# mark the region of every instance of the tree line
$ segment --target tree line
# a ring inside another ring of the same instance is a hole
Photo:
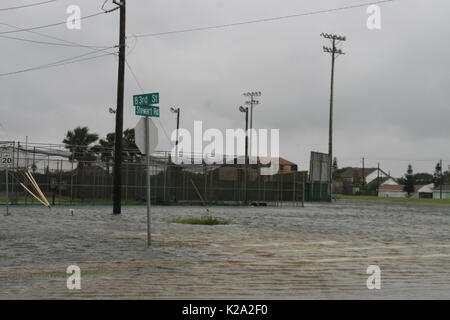
[[[64,143],[66,149],[68,149],[71,153],[70,159],[80,161],[91,161],[95,160],[99,157],[104,162],[109,162],[113,160],[115,137],[115,132],[109,133],[104,138],[100,139],[99,134],[90,132],[89,128],[85,126],[83,127],[79,126],[74,129],[67,132],[62,142]],[[123,133],[123,138],[124,161],[133,161],[141,154],[138,149],[135,142],[135,134],[134,129],[126,129]]]

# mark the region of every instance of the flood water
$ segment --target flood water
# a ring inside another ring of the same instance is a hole
[[[75,207],[74,216],[70,215],[69,207],[56,207],[49,210],[42,207],[12,207],[12,216],[3,216],[5,208],[0,207],[0,299],[73,299],[291,299],[450,299],[450,206],[435,205],[350,201],[341,200],[331,204],[307,204],[304,208],[287,205],[283,207],[211,207],[212,216],[231,221],[229,225],[208,226],[175,224],[169,222],[173,218],[198,217],[205,211],[200,207],[152,207],[152,247],[146,247],[146,207],[124,207],[122,216],[113,216],[111,207]],[[81,269],[81,290],[68,290],[66,268],[70,265],[78,265]],[[381,289],[369,290],[366,285],[368,276],[366,272],[368,265],[378,265],[381,270]]]

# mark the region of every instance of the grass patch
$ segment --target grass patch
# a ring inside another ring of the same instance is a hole
[[[436,204],[450,204],[450,199],[436,199],[420,198],[422,199],[414,198],[402,198],[384,197],[370,196],[348,195],[332,195],[337,198],[335,199],[356,200],[366,200],[379,201],[390,202],[413,203]]]
[[[194,247],[193,245],[185,242],[176,241],[172,242],[153,241],[151,242],[152,246],[163,247]]]
[[[1,234],[0,235],[0,242],[2,240],[6,240],[7,238],[7,237]]]
[[[202,217],[200,218],[192,218],[176,219],[169,221],[172,223],[184,224],[203,225],[228,225],[230,221],[222,220],[212,217]]]

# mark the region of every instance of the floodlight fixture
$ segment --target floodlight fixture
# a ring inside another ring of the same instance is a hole
[[[344,36],[337,35],[325,33],[322,33],[319,35],[325,38],[333,40],[346,41],[346,37]]]

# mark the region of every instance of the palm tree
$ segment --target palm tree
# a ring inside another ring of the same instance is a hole
[[[89,148],[91,144],[98,140],[99,136],[95,133],[90,133],[88,127],[82,127],[78,126],[72,131],[68,131],[64,140],[65,148],[69,149],[72,154],[70,158],[73,161],[78,159],[78,163],[76,172],[77,180],[77,184],[81,179],[81,183],[83,183],[83,175],[84,161],[88,160],[93,151]],[[76,187],[75,194],[77,198],[83,198],[83,190]]]
[[[102,161],[108,164],[113,158],[113,153],[115,142],[115,133],[108,133],[105,139],[100,139],[98,144],[92,147],[92,151],[100,154]],[[123,137],[122,141],[123,147],[123,161],[125,162],[134,161],[136,157],[139,153],[139,151],[135,143],[135,136],[134,129],[126,129],[123,133]]]
[[[92,147],[93,151],[100,154],[101,156],[102,161],[108,162],[112,159],[113,155],[113,151],[115,140],[115,133],[108,133],[106,137],[106,139],[100,139],[98,144]]]
[[[63,142],[66,148],[70,150],[72,154],[71,156],[71,160],[80,160],[84,159],[86,155],[88,155],[90,151],[89,146],[98,140],[99,135],[95,133],[90,133],[88,127],[82,127],[78,126],[72,131],[69,130],[66,134],[66,136]]]
[[[106,137],[106,139],[100,139],[98,144],[94,146],[91,148],[94,153],[100,154],[101,160],[102,162],[106,163],[106,167],[109,174],[110,164],[111,161],[112,163],[113,159],[113,152],[115,140],[115,133],[108,133]]]

